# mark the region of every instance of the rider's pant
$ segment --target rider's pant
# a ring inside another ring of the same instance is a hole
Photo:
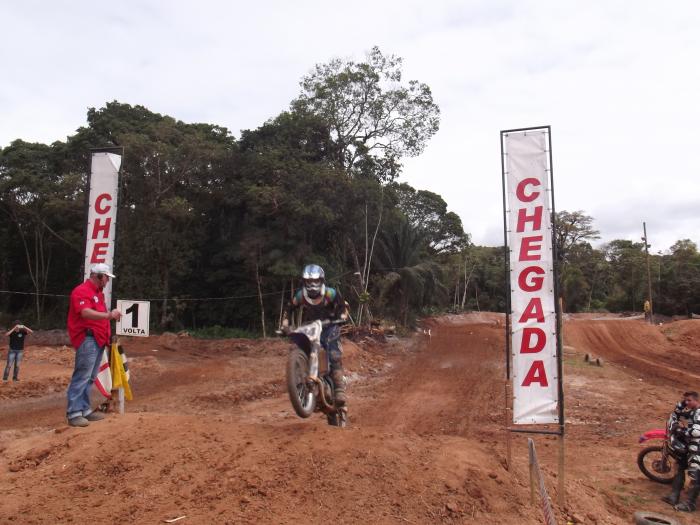
[[[693,481],[690,482],[700,485],[700,454],[689,454],[687,462],[687,470],[689,478]]]
[[[338,325],[329,325],[323,329],[321,336],[321,343],[328,353],[330,364],[331,372],[338,370],[343,371],[342,360],[342,351],[339,344],[340,334],[340,329]]]
[[[335,387],[336,401],[343,404],[346,402],[345,389],[346,384],[344,376],[342,361],[342,352],[339,341],[340,335],[340,330],[338,325],[329,325],[323,331],[321,335],[321,344],[326,350],[328,354],[331,375]]]

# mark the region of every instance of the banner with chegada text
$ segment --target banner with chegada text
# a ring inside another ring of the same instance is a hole
[[[85,258],[85,279],[89,278],[89,269],[92,264],[99,263],[108,263],[114,272],[114,263],[119,175],[122,157],[117,153],[97,151],[92,153],[89,187],[88,215]],[[106,308],[111,310],[111,296],[112,284],[111,279],[104,291]]]
[[[554,284],[554,258],[552,234],[550,179],[551,159],[549,148],[549,127],[502,132],[502,143],[504,158],[504,185],[506,193],[507,238],[509,251],[511,294],[511,324],[510,345],[512,364],[513,424],[544,424],[559,423],[558,403],[557,344],[557,329]]]

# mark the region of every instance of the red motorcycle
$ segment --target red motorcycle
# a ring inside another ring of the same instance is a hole
[[[661,443],[648,446],[640,451],[637,458],[637,463],[643,474],[653,481],[670,485],[678,469],[678,463],[687,455],[687,446],[683,439],[677,435],[664,429],[654,429],[644,433],[639,439],[639,443],[660,439]]]

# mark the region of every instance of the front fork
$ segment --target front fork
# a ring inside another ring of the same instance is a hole
[[[308,381],[312,382],[316,382],[318,380],[319,364],[319,344],[313,344],[310,353],[309,375]]]

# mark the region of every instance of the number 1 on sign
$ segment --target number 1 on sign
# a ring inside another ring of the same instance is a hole
[[[125,314],[121,318],[117,323],[117,334],[121,335],[143,337],[148,337],[149,333],[150,303],[145,301],[117,300],[117,309]]]
[[[132,328],[137,328],[138,326],[138,321],[139,319],[138,315],[139,307],[139,303],[133,303],[130,307],[125,310],[126,315],[127,314],[132,314],[132,320],[131,324]]]

